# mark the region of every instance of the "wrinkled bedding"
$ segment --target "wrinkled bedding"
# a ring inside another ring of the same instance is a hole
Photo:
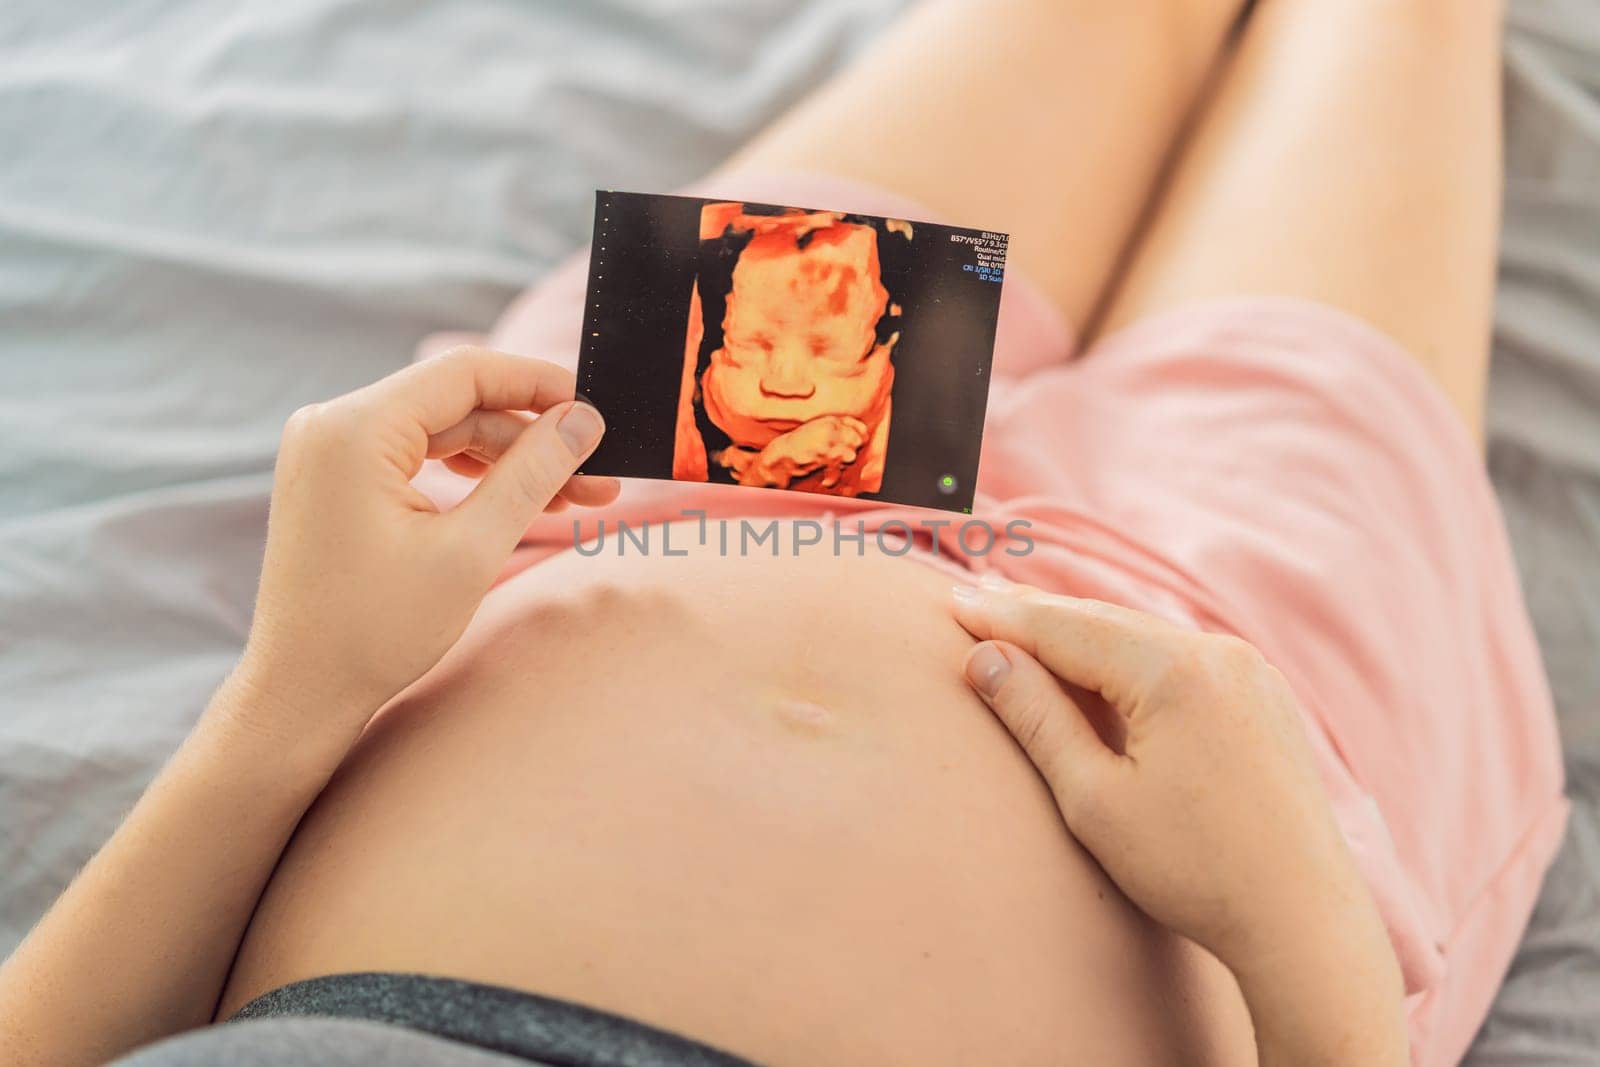
[[[520,288],[586,239],[593,188],[669,189],[692,179],[863,45],[905,0],[527,0],[300,0],[220,7],[195,0],[135,0],[96,9],[57,0],[9,0],[0,13],[0,698],[0,951],[7,951],[112,827],[173,748],[239,650],[248,623],[277,431],[294,406],[352,388],[406,363],[418,338],[432,330],[482,329]],[[1480,1066],[1600,1062],[1600,0],[1511,0],[1506,58],[1509,177],[1488,453],[1562,718],[1576,813],[1519,956],[1468,1062]]]

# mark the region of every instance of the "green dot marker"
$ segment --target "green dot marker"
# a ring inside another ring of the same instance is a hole
[[[955,480],[953,476],[949,475],[945,475],[941,477],[940,482],[941,487],[948,489],[954,488],[955,484]]]

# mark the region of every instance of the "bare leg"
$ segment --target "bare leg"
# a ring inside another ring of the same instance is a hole
[[[1074,323],[1082,325],[1100,298],[1173,144],[1243,3],[1234,0],[926,0],[889,31],[863,59],[817,92],[736,155],[725,168],[793,169],[819,171],[872,182],[922,201],[954,222],[1011,231],[1011,263],[1034,277]]]
[[[1475,431],[1480,425],[1489,345],[1500,185],[1499,60],[1500,7],[1497,0],[1265,0],[1255,12],[1233,56],[1113,301],[1105,325],[1112,329],[1155,311],[1210,297],[1260,293],[1310,298],[1353,313],[1394,337],[1419,359]]]

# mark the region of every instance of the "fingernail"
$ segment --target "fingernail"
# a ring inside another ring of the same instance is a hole
[[[992,590],[1003,590],[1009,588],[1012,583],[997,571],[984,571],[979,578],[979,585]]]
[[[967,607],[974,606],[981,602],[982,596],[978,589],[969,585],[957,585],[952,588],[952,597],[957,605]]]
[[[994,644],[985,642],[977,646],[967,661],[966,670],[967,677],[976,690],[987,698],[993,698],[1004,684],[1012,669],[1008,659]]]
[[[582,455],[588,452],[599,439],[603,431],[603,422],[598,412],[588,405],[580,403],[575,405],[562,415],[557,425],[558,435],[574,455]]]

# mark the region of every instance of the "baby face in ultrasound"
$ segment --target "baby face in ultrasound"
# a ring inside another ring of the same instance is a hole
[[[749,231],[751,235],[734,264],[722,325],[723,338],[694,389],[703,329],[698,282],[691,309],[674,476],[706,479],[711,466],[722,467],[740,484],[854,495],[879,490],[887,448],[894,369],[891,359],[898,331],[880,341],[880,319],[899,314],[881,280],[875,227],[844,220],[838,213],[747,214],[741,204],[707,204],[702,215],[702,239]],[[708,454],[688,410],[696,401],[731,443]]]

